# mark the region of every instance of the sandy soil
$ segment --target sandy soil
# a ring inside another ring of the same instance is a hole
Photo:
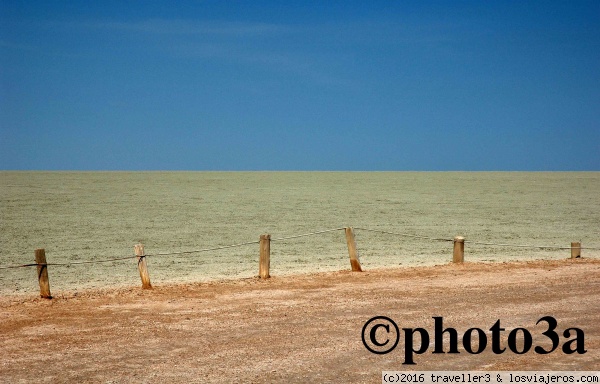
[[[344,382],[379,383],[384,370],[600,370],[600,260],[582,259],[512,263],[467,263],[463,265],[375,270],[356,274],[348,271],[273,278],[263,281],[255,278],[233,281],[158,287],[145,291],[138,288],[87,291],[83,293],[60,293],[52,300],[11,296],[0,298],[0,382],[149,382]],[[521,355],[510,352],[495,355],[491,350],[491,337],[485,352],[471,355],[460,346],[458,354],[433,354],[433,316],[443,316],[444,326],[456,328],[461,336],[468,328],[477,327],[487,331],[499,318],[506,331],[502,333],[502,345],[506,346],[508,332],[517,327],[527,328],[533,335],[534,344],[549,348],[549,340],[540,334],[548,327],[535,323],[546,314],[557,319],[561,346],[567,339],[561,334],[565,328],[576,327],[585,332],[585,354],[564,354],[560,347],[552,353],[540,356],[533,351]],[[416,365],[404,366],[403,335],[397,350],[384,355],[371,354],[361,342],[361,330],[367,320],[376,315],[390,316],[401,328],[424,327],[432,336],[429,351],[415,357]]]

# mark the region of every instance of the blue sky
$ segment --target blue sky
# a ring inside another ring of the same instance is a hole
[[[247,170],[521,170],[544,171],[600,170],[600,1],[366,1],[362,2],[220,1],[0,1],[0,170]]]

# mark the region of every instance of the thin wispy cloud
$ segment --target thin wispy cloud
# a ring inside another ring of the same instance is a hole
[[[282,40],[298,38],[304,39],[308,36],[317,37],[329,32],[329,27],[315,25],[302,27],[279,24],[257,23],[193,21],[178,19],[154,19],[134,22],[106,22],[78,23],[76,27],[83,28],[119,32],[142,34],[151,39],[158,37],[154,40],[155,47],[159,47],[164,53],[174,58],[186,60],[193,59],[221,61],[230,64],[259,67],[264,70],[290,73],[290,75],[303,77],[312,82],[341,85],[348,84],[349,80],[323,70],[323,58],[305,53],[306,47],[289,46],[281,44]],[[334,58],[340,54],[328,51],[329,58]]]
[[[181,19],[150,19],[148,20],[121,22],[111,21],[96,21],[88,22],[70,23],[65,26],[93,29],[100,29],[110,31],[121,31],[154,34],[195,35],[245,36],[254,36],[284,32],[289,29],[284,26],[275,24],[261,23],[225,22],[197,21]]]

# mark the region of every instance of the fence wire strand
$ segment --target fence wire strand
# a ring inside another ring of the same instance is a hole
[[[498,243],[480,242],[465,240],[464,242],[467,244],[480,245],[495,246],[504,247],[527,248],[544,249],[567,250],[573,249],[572,247],[556,246],[547,246],[529,245],[507,244]],[[600,250],[600,248],[596,247],[575,247],[576,249],[587,250]]]
[[[435,241],[439,241],[452,242],[453,240],[454,239],[440,238],[436,238],[424,236],[415,235],[403,233],[398,233],[380,230],[364,228],[360,227],[354,227],[354,229],[366,231],[392,235],[422,239],[432,240]]]
[[[159,253],[147,254],[143,256],[163,256],[176,255],[189,254],[205,252],[231,248],[244,246],[254,244],[259,244],[261,241],[252,241],[248,242],[236,244],[209,248],[186,251],[170,252]]]
[[[20,265],[6,266],[0,266],[0,269],[8,269],[28,267],[39,266],[65,266],[87,264],[92,264],[109,262],[118,261],[136,258],[138,256],[126,256],[128,257],[123,257],[107,259],[90,261],[78,261],[63,263],[33,263]]]
[[[337,231],[341,230],[345,230],[345,227],[341,227],[339,228],[331,229],[327,230],[317,231],[309,233],[284,237],[271,239],[271,241],[279,241],[297,238],[310,236],[320,234]]]

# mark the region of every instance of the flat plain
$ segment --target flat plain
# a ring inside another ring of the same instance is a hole
[[[0,266],[33,263],[35,248],[45,248],[48,263],[82,262],[132,256],[134,244],[143,242],[147,254],[186,252],[257,241],[263,232],[278,238],[349,226],[380,231],[355,230],[358,250],[364,269],[446,264],[452,259],[452,243],[398,235],[403,234],[451,240],[456,235],[466,236],[467,241],[505,244],[568,247],[572,241],[581,241],[584,247],[600,247],[600,172],[491,172],[58,172],[0,172]],[[152,283],[198,282],[255,276],[258,272],[258,244],[205,252],[148,257]],[[343,231],[333,231],[316,235],[273,242],[271,246],[271,274],[276,275],[342,270],[350,268]],[[69,292],[83,289],[137,285],[139,280],[135,259],[116,262],[50,267],[50,283],[54,292]],[[469,261],[497,262],[514,260],[563,259],[570,255],[569,250],[490,246],[466,243],[465,258]],[[35,294],[37,287],[35,268],[0,269],[0,294]],[[583,250],[584,257],[599,257],[599,250]]]

